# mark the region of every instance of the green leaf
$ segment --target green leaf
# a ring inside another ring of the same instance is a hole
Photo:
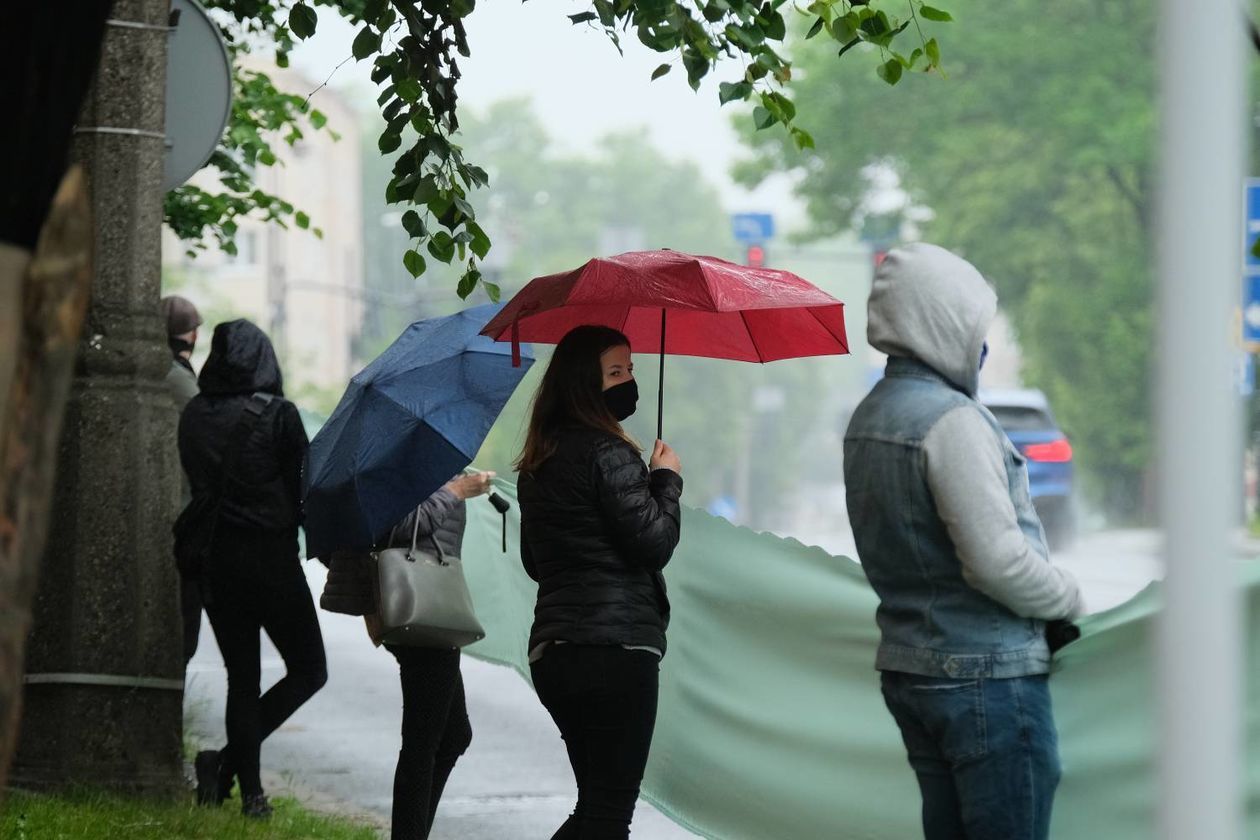
[[[501,290],[499,285],[488,281],[483,281],[482,284],[486,291],[491,301],[495,303],[499,302],[501,298]]]
[[[752,83],[746,82],[735,83],[725,82],[719,85],[719,100],[720,104],[724,105],[733,100],[745,100],[750,96],[753,91]]]
[[[312,110],[309,115],[309,119],[313,127],[318,130],[323,128],[327,123],[328,120],[326,115],[322,112],[318,110]]]
[[[953,19],[951,14],[946,11],[930,6],[925,5],[920,8],[919,12],[925,19],[940,22],[951,22]]]
[[[754,107],[753,115],[754,123],[758,130],[762,130],[771,126],[778,122],[778,118],[766,108],[761,106]]]
[[[856,13],[851,12],[837,19],[832,24],[830,30],[834,38],[843,44],[847,44],[856,37],[860,23],[860,19]]]
[[[597,13],[601,24],[607,27],[612,27],[615,22],[615,12],[611,3],[606,0],[594,0],[593,4]]]
[[[655,80],[669,73],[672,68],[670,64],[663,63],[654,70],[651,76],[651,80]]]
[[[461,299],[466,299],[476,288],[480,281],[482,276],[479,270],[474,267],[470,267],[461,278],[458,285],[457,292]]]
[[[309,229],[310,225],[310,216],[304,212],[298,211],[293,218],[298,228],[303,229]]]
[[[355,38],[352,44],[352,54],[356,60],[361,60],[376,52],[380,49],[381,35],[373,30],[370,26],[364,26]]]
[[[455,244],[451,236],[444,231],[439,231],[430,238],[427,247],[429,253],[436,259],[448,265],[454,256],[455,248]]]
[[[454,200],[454,205],[463,215],[469,219],[475,219],[475,211],[471,204],[468,201],[461,197],[456,197]]]
[[[587,11],[579,14],[567,15],[574,25],[579,24],[598,19],[597,13]]]
[[[427,229],[419,213],[414,210],[409,210],[403,214],[401,221],[403,227],[412,237],[419,238],[424,238],[427,234]]]
[[[480,259],[484,259],[491,246],[491,241],[482,228],[474,222],[470,222],[465,226],[472,235],[470,246],[474,254]]]
[[[378,143],[379,150],[384,154],[388,154],[397,150],[401,144],[401,135],[396,132],[391,132],[387,131],[380,136]]]
[[[418,182],[412,197],[413,201],[418,204],[427,205],[439,196],[440,191],[434,175],[427,175]]]
[[[814,139],[810,134],[802,129],[796,128],[792,128],[791,134],[798,150],[803,150],[807,148],[812,149],[816,148]]]
[[[903,70],[902,64],[895,59],[891,59],[877,67],[877,73],[888,85],[896,85],[900,80],[902,76]]]
[[[939,66],[940,60],[940,55],[939,46],[936,39],[932,38],[926,43],[924,49],[930,66]]]
[[[305,40],[315,33],[318,20],[315,10],[303,2],[299,2],[291,9],[288,20],[290,30],[301,39]]]
[[[263,150],[258,156],[259,163],[266,166],[274,166],[277,162],[277,158],[275,154],[269,150]]]
[[[418,277],[426,271],[426,262],[423,255],[414,250],[409,250],[404,254],[403,261],[404,265],[409,272],[414,277]]]
[[[420,82],[411,78],[404,78],[396,84],[395,92],[400,98],[409,103],[413,103],[419,100],[423,92]]]
[[[786,24],[781,14],[775,12],[770,18],[768,24],[764,29],[765,36],[769,39],[778,41],[782,41],[786,36]]]
[[[824,18],[819,17],[815,22],[806,35],[806,40],[812,39],[821,32],[825,24]]]

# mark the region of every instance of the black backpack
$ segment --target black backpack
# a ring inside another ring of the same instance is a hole
[[[234,428],[222,460],[219,487],[213,492],[195,495],[181,513],[172,527],[176,563],[181,575],[198,580],[205,574],[230,476],[237,469],[244,446],[258,422],[275,398],[271,394],[254,393],[246,404]]]

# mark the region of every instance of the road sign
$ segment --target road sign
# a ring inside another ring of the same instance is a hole
[[[182,184],[205,165],[219,144],[231,113],[232,69],[229,56],[218,26],[195,0],[174,0],[171,7],[178,22],[170,36],[167,61],[165,112],[165,130],[167,145],[164,163],[163,191],[169,191]]]
[[[1260,178],[1247,178],[1245,188],[1245,217],[1243,235],[1244,256],[1243,265],[1243,290],[1241,306],[1241,336],[1244,347],[1253,351],[1260,346],[1260,257],[1253,255],[1253,248],[1260,235]]]
[[[1255,272],[1260,272],[1260,257],[1255,256],[1252,251],[1257,239],[1260,235],[1260,178],[1250,178],[1246,179],[1245,207],[1246,211],[1244,237],[1245,268],[1248,273]]]
[[[1252,344],[1260,342],[1260,274],[1248,274],[1244,280],[1244,298],[1242,312],[1242,327],[1244,344]]]
[[[774,230],[773,215],[766,213],[740,213],[731,215],[732,233],[737,242],[749,244],[761,244],[774,237]],[[1260,260],[1256,267],[1260,270]]]

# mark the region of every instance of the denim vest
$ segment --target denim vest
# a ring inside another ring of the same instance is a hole
[[[1049,672],[1050,656],[1041,621],[1022,618],[967,584],[946,526],[938,516],[928,484],[923,440],[935,423],[954,407],[967,406],[980,411],[993,428],[994,445],[1003,447],[1010,494],[1020,526],[1037,553],[1048,557],[1042,528],[1031,502],[1024,460],[988,411],[925,365],[911,359],[892,358],[885,376],[856,410],[846,434],[844,451],[847,505],[862,567],[881,601],[876,614],[882,636],[875,668],[929,676],[963,678],[1010,678]]]

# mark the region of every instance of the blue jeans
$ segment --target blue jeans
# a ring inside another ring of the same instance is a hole
[[[1047,675],[1000,679],[953,679],[886,671],[881,674],[884,699],[900,729],[922,796],[922,819],[925,840],[1047,840],[1053,799],[1061,774]]]

